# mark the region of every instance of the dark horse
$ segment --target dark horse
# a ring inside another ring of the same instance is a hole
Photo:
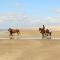
[[[42,34],[42,38],[50,36],[50,40],[51,38],[51,33],[48,28],[47,30],[46,28],[46,30],[42,28],[39,28],[39,32]]]
[[[17,37],[18,35],[19,37],[20,31],[19,29],[15,29],[9,28],[8,30],[10,33],[10,39],[12,39],[13,35],[13,33],[17,33]]]

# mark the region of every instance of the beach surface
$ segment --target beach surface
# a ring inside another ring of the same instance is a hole
[[[60,39],[22,39],[20,38],[21,39],[16,40],[18,39],[11,39],[13,40],[7,39],[0,39],[0,60],[60,60]],[[26,30],[21,30],[22,37],[25,36],[26,37],[30,37],[31,38],[31,36],[36,38],[36,36],[40,36],[41,38],[41,34],[37,31],[32,30],[34,31],[31,30],[28,30],[24,31]],[[4,31],[0,32],[0,38],[9,38],[9,32],[7,31]],[[53,36],[57,36],[58,38],[59,34],[58,32],[54,32]]]

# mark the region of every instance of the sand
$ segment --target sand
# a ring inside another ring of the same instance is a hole
[[[50,39],[52,40],[48,39],[20,39],[18,40],[14,39],[10,40],[10,39],[0,39],[0,56],[0,60],[60,60],[60,40],[56,39]],[[21,30],[22,37],[23,36],[28,36],[26,37],[31,36],[41,36],[41,34],[37,31],[33,31],[35,30],[31,31],[33,30]],[[2,37],[3,38],[5,37],[6,38],[8,37],[9,38],[9,32],[7,31],[3,31],[1,32],[0,33],[0,38]],[[56,36],[54,37],[58,36],[57,37],[60,36],[59,32],[53,32],[53,36]]]
[[[0,60],[60,60],[60,41],[58,40],[0,40]]]

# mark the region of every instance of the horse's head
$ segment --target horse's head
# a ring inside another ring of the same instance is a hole
[[[41,33],[42,29],[43,28],[39,28],[39,32]]]
[[[11,31],[11,28],[9,28],[8,31]]]
[[[45,30],[43,28],[39,28],[39,32],[41,33],[45,33]]]
[[[39,31],[43,30],[41,29],[43,28],[39,28]]]

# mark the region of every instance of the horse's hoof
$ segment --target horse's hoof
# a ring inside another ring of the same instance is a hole
[[[12,39],[11,36],[10,39]]]

